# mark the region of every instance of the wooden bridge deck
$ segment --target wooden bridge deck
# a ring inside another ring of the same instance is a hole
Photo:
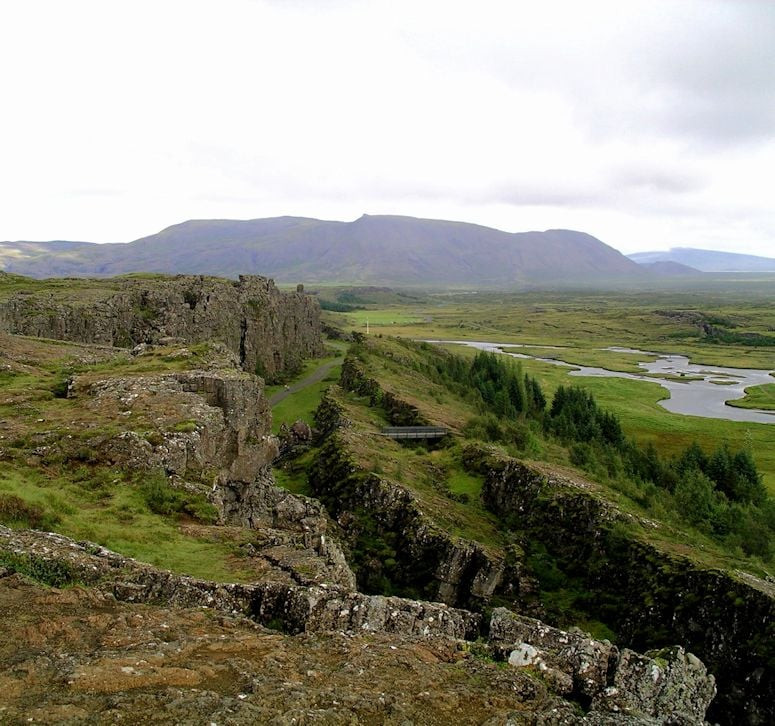
[[[449,430],[445,427],[429,426],[396,426],[392,427],[387,427],[382,429],[381,434],[390,438],[397,439],[434,439],[441,438],[449,434]]]

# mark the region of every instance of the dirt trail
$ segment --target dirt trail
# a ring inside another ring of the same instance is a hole
[[[321,366],[311,374],[305,378],[289,386],[285,389],[277,392],[269,398],[269,402],[270,406],[274,406],[282,401],[288,396],[324,379],[334,366],[342,364],[344,357],[339,357]]]

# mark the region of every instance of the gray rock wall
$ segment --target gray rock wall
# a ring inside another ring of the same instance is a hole
[[[271,279],[255,276],[241,276],[238,281],[198,276],[179,276],[167,278],[127,278],[94,282],[95,294],[79,299],[60,286],[48,293],[38,291],[33,295],[18,293],[0,304],[0,329],[18,334],[124,347],[145,343],[154,344],[166,338],[177,338],[189,343],[220,341],[239,357],[240,364],[246,371],[269,375],[294,368],[301,359],[322,353],[322,342],[319,305],[315,299],[300,292],[280,292]]]
[[[771,666],[775,657],[775,585],[750,575],[701,568],[688,559],[671,555],[610,525],[628,518],[605,501],[580,488],[549,478],[517,460],[473,447],[467,461],[486,477],[481,497],[486,507],[546,546],[568,575],[582,581],[591,595],[587,598],[592,615],[611,625],[625,644],[640,650],[678,643],[700,656],[717,679],[718,693],[708,716],[722,723],[768,724],[775,722],[775,675]]]

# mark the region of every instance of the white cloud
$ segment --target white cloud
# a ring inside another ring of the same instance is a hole
[[[4,4],[0,12],[0,165],[0,198],[4,199],[0,238],[126,241],[191,217],[256,217],[286,214],[353,219],[364,213],[398,213],[473,221],[515,231],[559,227],[582,229],[625,251],[684,245],[775,255],[775,226],[769,197],[775,185],[775,4],[748,2],[496,2],[393,2],[194,0],[116,2],[31,0]]]

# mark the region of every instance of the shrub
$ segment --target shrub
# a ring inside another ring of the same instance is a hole
[[[40,506],[26,502],[16,495],[1,493],[0,498],[0,523],[6,525],[34,529],[51,529],[58,520],[58,517],[47,512]]]
[[[76,583],[78,579],[71,567],[64,562],[47,560],[31,555],[6,552],[0,552],[0,564],[20,574],[25,575],[43,584],[59,588]]]
[[[151,511],[162,516],[187,515],[202,523],[209,524],[214,523],[217,518],[217,510],[201,495],[187,492],[172,488],[162,476],[151,476],[141,486],[141,490],[145,503]]]

